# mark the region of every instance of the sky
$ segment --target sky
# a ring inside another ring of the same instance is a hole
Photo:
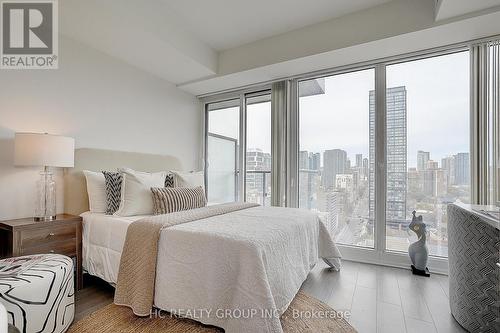
[[[387,87],[405,86],[407,91],[407,127],[408,167],[416,167],[417,150],[429,151],[433,160],[441,162],[441,158],[452,154],[469,151],[469,52],[461,53],[392,65],[387,67]],[[374,89],[374,69],[328,77],[325,80],[325,94],[300,98],[300,149],[316,152],[337,148],[346,150],[353,164],[355,160],[355,154],[361,153],[367,158],[369,147],[369,91]]]
[[[257,148],[269,153],[271,152],[271,102],[263,102],[265,103],[252,104],[247,106],[247,149]],[[210,113],[209,126],[209,132],[234,138],[239,138],[239,107],[234,107],[215,111]]]
[[[407,91],[407,123],[408,167],[416,167],[417,150],[429,151],[432,159],[440,163],[442,158],[456,153],[469,151],[469,52],[463,52],[454,54],[387,66],[387,87],[405,86]],[[354,165],[356,154],[360,153],[368,158],[369,142],[369,91],[374,89],[374,70],[370,69],[325,78],[325,94],[305,97],[301,97],[299,103],[299,138],[300,150],[315,152],[338,148],[346,150],[351,161]],[[266,152],[271,152],[271,133],[270,102],[247,106],[247,148],[259,148]],[[210,113],[210,132],[237,138],[239,130],[239,115],[238,108],[232,108]]]

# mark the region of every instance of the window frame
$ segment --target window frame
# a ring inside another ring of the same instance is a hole
[[[248,112],[247,108],[248,104],[247,102],[249,99],[261,97],[269,95],[269,102],[271,102],[272,96],[270,87],[269,89],[257,89],[256,91],[250,92],[243,94],[243,100],[245,112],[244,113],[245,121],[244,119],[245,127],[245,137],[243,153],[244,155],[244,172],[241,176],[243,179],[244,186],[243,199],[246,203],[247,197],[246,179],[247,173],[246,167],[247,163],[247,136]],[[263,177],[267,177],[264,174]],[[262,199],[265,201],[265,198]],[[272,166],[271,171],[272,173]],[[271,129],[272,132],[272,126]],[[271,138],[272,141],[272,135]],[[272,160],[272,155],[271,158]]]
[[[375,190],[376,194],[375,213],[376,219],[374,227],[375,241],[373,249],[344,245],[339,245],[344,258],[348,260],[399,267],[407,267],[409,261],[407,253],[386,250],[386,224],[377,221],[385,221],[386,209],[386,148],[386,83],[386,67],[390,65],[468,51],[475,40],[449,45],[357,63],[296,75],[244,88],[218,94],[199,96],[205,111],[203,121],[205,125],[203,158],[205,162],[207,129],[206,112],[206,104],[217,101],[240,97],[240,153],[239,180],[239,199],[244,198],[245,192],[244,186],[246,139],[246,116],[245,95],[264,90],[270,90],[273,82],[285,80],[289,80],[290,84],[289,109],[287,115],[287,172],[285,192],[287,207],[298,207],[299,197],[298,175],[299,151],[300,146],[299,137],[299,82],[323,77],[348,73],[368,69],[375,69],[376,119],[376,129],[375,142],[376,148],[375,161],[376,165],[375,174]],[[429,256],[428,267],[435,272],[447,274],[448,270],[448,258]],[[480,39],[486,40],[492,37]],[[470,131],[471,137],[474,132]]]
[[[294,172],[291,178],[290,184],[294,184],[295,200],[289,201],[288,207],[299,208],[300,192],[300,180],[298,162],[299,164],[300,140],[300,131],[299,88],[301,82],[311,80],[352,73],[369,70],[374,70],[374,88],[376,96],[376,101],[378,101],[377,91],[377,75],[381,75],[378,72],[378,65],[368,65],[366,66],[358,67],[327,73],[321,75],[309,77],[304,77],[300,79],[296,79],[295,85],[297,90],[296,97],[296,109],[293,115],[296,125],[293,130],[290,131],[290,136],[295,137],[296,146],[290,148],[292,154],[293,154],[297,164],[297,167],[292,171]],[[377,228],[377,215],[375,215],[374,232],[374,248],[365,247],[361,247],[345,244],[336,244],[341,248],[348,248],[348,250],[365,249],[372,251],[376,249],[377,247],[378,232],[380,232]],[[377,146],[377,140],[381,140],[377,136],[377,121],[375,121],[375,146]],[[379,198],[376,191],[377,187],[377,173],[375,169],[375,198]],[[376,108],[375,112],[376,118],[380,111],[376,103]],[[377,166],[377,148],[375,154],[375,163]],[[377,204],[375,201],[375,214],[377,214]],[[356,257],[355,261],[360,261]]]
[[[262,84],[247,88],[200,97],[203,109],[203,115],[202,120],[204,129],[202,147],[202,166],[204,171],[204,181],[207,196],[209,191],[208,184],[207,162],[208,140],[209,111],[209,104],[220,103],[233,100],[239,100],[239,136],[238,159],[236,174],[237,180],[236,198],[240,203],[246,200],[246,184],[245,180],[246,172],[246,104],[246,98],[255,97],[271,93],[271,84]]]
[[[409,258],[407,253],[394,251],[386,249],[386,211],[387,189],[387,166],[386,162],[387,152],[387,142],[386,138],[387,132],[386,93],[386,67],[392,65],[469,51],[469,47],[465,45],[447,47],[436,50],[430,50],[413,54],[397,56],[387,59],[370,62],[359,65],[351,65],[336,69],[319,72],[308,75],[303,75],[294,79],[297,89],[301,81],[303,81],[371,69],[375,70],[375,156],[375,199],[374,248],[367,248],[341,244],[337,244],[343,254],[344,258],[356,261],[381,264],[392,266],[407,266]],[[436,272],[446,273],[448,269],[448,257],[429,256],[428,268]],[[294,159],[298,161],[300,147],[299,134],[299,112],[297,104],[297,110],[293,113],[297,126],[289,129],[291,135],[297,137],[297,145],[290,149]],[[289,207],[298,207],[299,176],[297,167],[290,180],[290,185],[294,185],[293,190],[296,194],[296,199],[289,201]]]
[[[226,97],[222,97],[222,95],[220,99],[208,99],[203,105],[204,112],[203,113],[203,125],[204,131],[203,140],[202,165],[204,172],[204,180],[205,192],[207,199],[209,190],[208,179],[208,162],[207,156],[208,148],[209,124],[209,113],[216,110],[209,110],[209,105],[212,104],[223,103],[239,99],[229,95]],[[237,150],[236,169],[236,185],[235,196],[238,201],[240,197],[239,170],[240,162],[239,160],[240,150]],[[241,132],[239,135],[239,140],[241,140]],[[240,111],[240,118],[241,116],[241,110]],[[241,102],[239,107],[241,108]],[[241,118],[240,121],[241,124]]]

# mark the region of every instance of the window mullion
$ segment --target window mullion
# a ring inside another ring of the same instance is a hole
[[[375,219],[374,223],[375,237],[374,247],[380,255],[386,249],[386,158],[387,149],[386,142],[386,64],[378,64],[375,69],[375,106],[376,110],[375,115]]]
[[[246,201],[246,190],[245,188],[246,184],[245,180],[246,174],[246,120],[246,109],[245,96],[242,92],[239,97],[240,101],[240,138],[239,157],[238,180],[238,201]]]
[[[286,202],[288,207],[299,207],[299,192],[298,181],[299,173],[298,168],[299,138],[299,128],[298,105],[299,94],[298,93],[298,80],[290,80],[289,99],[289,106],[287,109],[287,140],[288,144],[287,153],[287,198]]]

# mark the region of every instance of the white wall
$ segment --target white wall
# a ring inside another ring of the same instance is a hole
[[[60,37],[59,70],[0,70],[0,220],[5,219],[32,216],[34,204],[34,188],[40,168],[21,168],[13,166],[13,138],[15,132],[45,132],[75,137],[77,148],[86,147],[172,155],[179,158],[185,171],[199,167],[200,145],[202,132],[200,104],[195,97],[178,89],[173,85],[116,59],[64,37]],[[62,181],[58,181],[58,211],[62,213]],[[57,171],[57,180],[61,180],[62,171]]]

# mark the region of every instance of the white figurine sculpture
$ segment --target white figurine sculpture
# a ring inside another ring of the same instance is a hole
[[[417,275],[426,276],[431,276],[427,268],[428,254],[428,248],[426,244],[426,225],[423,221],[422,216],[416,216],[416,211],[412,211],[413,216],[412,221],[409,226],[409,229],[415,232],[418,238],[417,242],[410,244],[408,252],[410,257],[413,264],[411,266],[413,274]]]

